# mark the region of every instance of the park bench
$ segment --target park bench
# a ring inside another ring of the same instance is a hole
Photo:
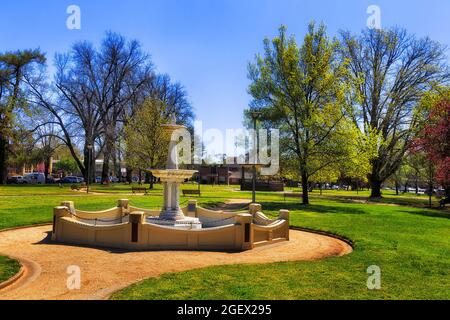
[[[291,193],[285,192],[284,195],[284,201],[286,201],[286,198],[299,198],[299,199],[303,198],[303,197],[302,193]]]
[[[148,189],[144,187],[132,187],[132,192],[133,194],[137,193],[141,193],[148,194]]]
[[[74,190],[79,191],[81,190],[81,186],[77,185],[71,185],[71,190],[76,191]]]
[[[446,204],[450,204],[450,198],[443,198],[445,199],[440,200],[440,208],[444,208]]]
[[[196,195],[201,196],[201,194],[200,190],[182,190],[183,196],[190,195]]]

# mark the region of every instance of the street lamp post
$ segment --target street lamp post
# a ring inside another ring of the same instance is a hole
[[[256,148],[255,153],[255,157],[254,162],[252,168],[252,203],[256,203],[256,189],[257,171],[256,167],[259,162],[259,142],[257,130],[257,121],[259,117],[262,113],[256,110],[251,110],[250,112],[253,122],[253,127],[255,136],[254,137],[254,147]]]
[[[91,170],[92,152],[93,146],[89,144],[88,146],[87,144],[88,154],[88,163],[87,168],[88,172],[87,187],[87,193],[89,194],[90,183],[91,177]]]

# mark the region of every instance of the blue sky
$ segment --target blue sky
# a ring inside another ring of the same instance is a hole
[[[0,6],[0,51],[39,47],[52,59],[55,52],[65,52],[76,40],[88,40],[98,44],[107,29],[118,32],[129,38],[139,39],[145,50],[151,54],[158,72],[167,73],[175,80],[181,82],[186,88],[199,120],[203,121],[205,129],[212,128],[224,129],[241,127],[242,121],[242,110],[247,107],[250,99],[247,93],[247,65],[262,48],[262,42],[265,36],[273,37],[281,24],[287,25],[289,32],[295,34],[299,42],[303,36],[309,21],[325,22],[330,34],[335,35],[339,29],[348,29],[356,33],[365,28],[368,16],[366,12],[368,6],[374,4],[381,8],[382,27],[401,26],[420,36],[428,36],[444,44],[450,45],[450,0],[409,1],[322,0],[139,0],[89,0],[18,0],[3,2]],[[82,30],[70,30],[66,29],[67,7],[73,4],[81,8]]]

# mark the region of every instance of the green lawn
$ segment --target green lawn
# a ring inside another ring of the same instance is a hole
[[[302,206],[296,198],[284,201],[281,194],[258,192],[258,200],[269,215],[276,215],[279,209],[291,209],[292,225],[327,231],[352,239],[355,243],[355,251],[349,256],[314,262],[279,263],[268,265],[254,265],[215,267],[175,274],[167,274],[158,279],[150,279],[125,289],[113,295],[112,299],[450,299],[450,212],[420,208],[427,203],[427,198],[413,195],[396,196],[392,193],[385,192],[384,204],[362,203],[368,196],[368,192],[325,191],[322,197],[315,191],[311,197],[312,205]],[[78,208],[86,210],[98,210],[113,207],[119,198],[123,198],[120,194],[88,195],[72,192],[68,188],[60,189],[56,186],[44,187],[0,187],[0,229],[52,221],[52,208],[64,200],[73,200]],[[251,192],[237,192],[235,186],[227,187],[202,186],[202,196],[199,200],[201,205],[212,206],[231,198],[251,198]],[[162,205],[161,187],[157,186],[150,196],[127,196],[133,205],[157,209]],[[382,272],[382,290],[369,291],[366,286],[367,276],[366,269],[371,265],[378,265]],[[112,188],[98,186],[93,190],[122,193],[129,193],[131,186],[116,185]],[[0,259],[0,271],[7,264]],[[183,188],[196,188],[196,186],[184,186]],[[182,202],[186,203],[187,199],[182,197]],[[407,203],[412,206],[401,205]]]
[[[167,274],[158,279],[149,279],[125,289],[113,295],[112,299],[362,299],[450,299],[450,220],[438,212],[409,207],[344,203],[333,200],[324,200],[313,198],[314,205],[306,207],[291,202],[287,204],[261,201],[263,207],[275,213],[280,207],[290,209],[292,214],[292,225],[328,231],[342,235],[355,241],[355,251],[349,256],[314,262],[279,263],[268,265],[251,265],[214,267],[175,274]],[[379,265],[382,273],[382,289],[375,291],[368,290],[366,285],[367,277],[366,269],[372,265]]]
[[[162,187],[158,184],[147,196],[137,195],[130,195],[131,191],[131,186],[119,184],[113,185],[109,188],[102,186],[94,186],[93,192],[102,191],[103,195],[95,195],[72,191],[68,185],[63,188],[56,186],[0,186],[0,230],[8,228],[51,222],[53,209],[63,201],[74,201],[77,208],[84,210],[101,210],[110,208],[115,206],[118,199],[126,198],[131,200],[132,205],[140,207],[159,209],[163,205],[162,192]],[[238,192],[232,191],[237,187],[213,187],[207,186],[202,188],[202,197],[198,198],[199,202],[205,206],[217,204],[231,198],[251,198],[251,192]],[[274,199],[278,200],[283,199],[281,195],[266,194],[260,193],[266,199]],[[181,197],[181,205],[187,205],[188,198]],[[197,186],[187,185],[182,188],[187,189],[196,187]]]
[[[7,280],[12,277],[19,272],[20,268],[20,264],[16,261],[15,260],[0,256],[0,283]]]

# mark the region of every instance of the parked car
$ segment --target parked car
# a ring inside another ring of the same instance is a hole
[[[132,182],[134,183],[138,183],[139,181],[139,177],[134,176],[133,178],[132,176]]]
[[[69,176],[62,178],[60,181],[60,183],[65,184],[76,184],[81,183],[80,178],[75,176]]]
[[[45,176],[43,173],[30,173],[32,174],[28,174],[23,177],[23,183],[28,184],[45,184],[46,181]]]
[[[59,178],[57,179],[51,175],[48,175],[46,182],[46,184],[54,184],[59,182]]]
[[[23,177],[21,176],[11,176],[13,177],[8,177],[7,180],[7,184],[23,184],[24,182]]]
[[[419,188],[418,191],[419,196],[420,195],[424,195],[425,194],[427,190],[422,188]]]
[[[119,178],[115,177],[112,177],[112,175],[109,179],[111,183],[116,183],[120,182]]]

